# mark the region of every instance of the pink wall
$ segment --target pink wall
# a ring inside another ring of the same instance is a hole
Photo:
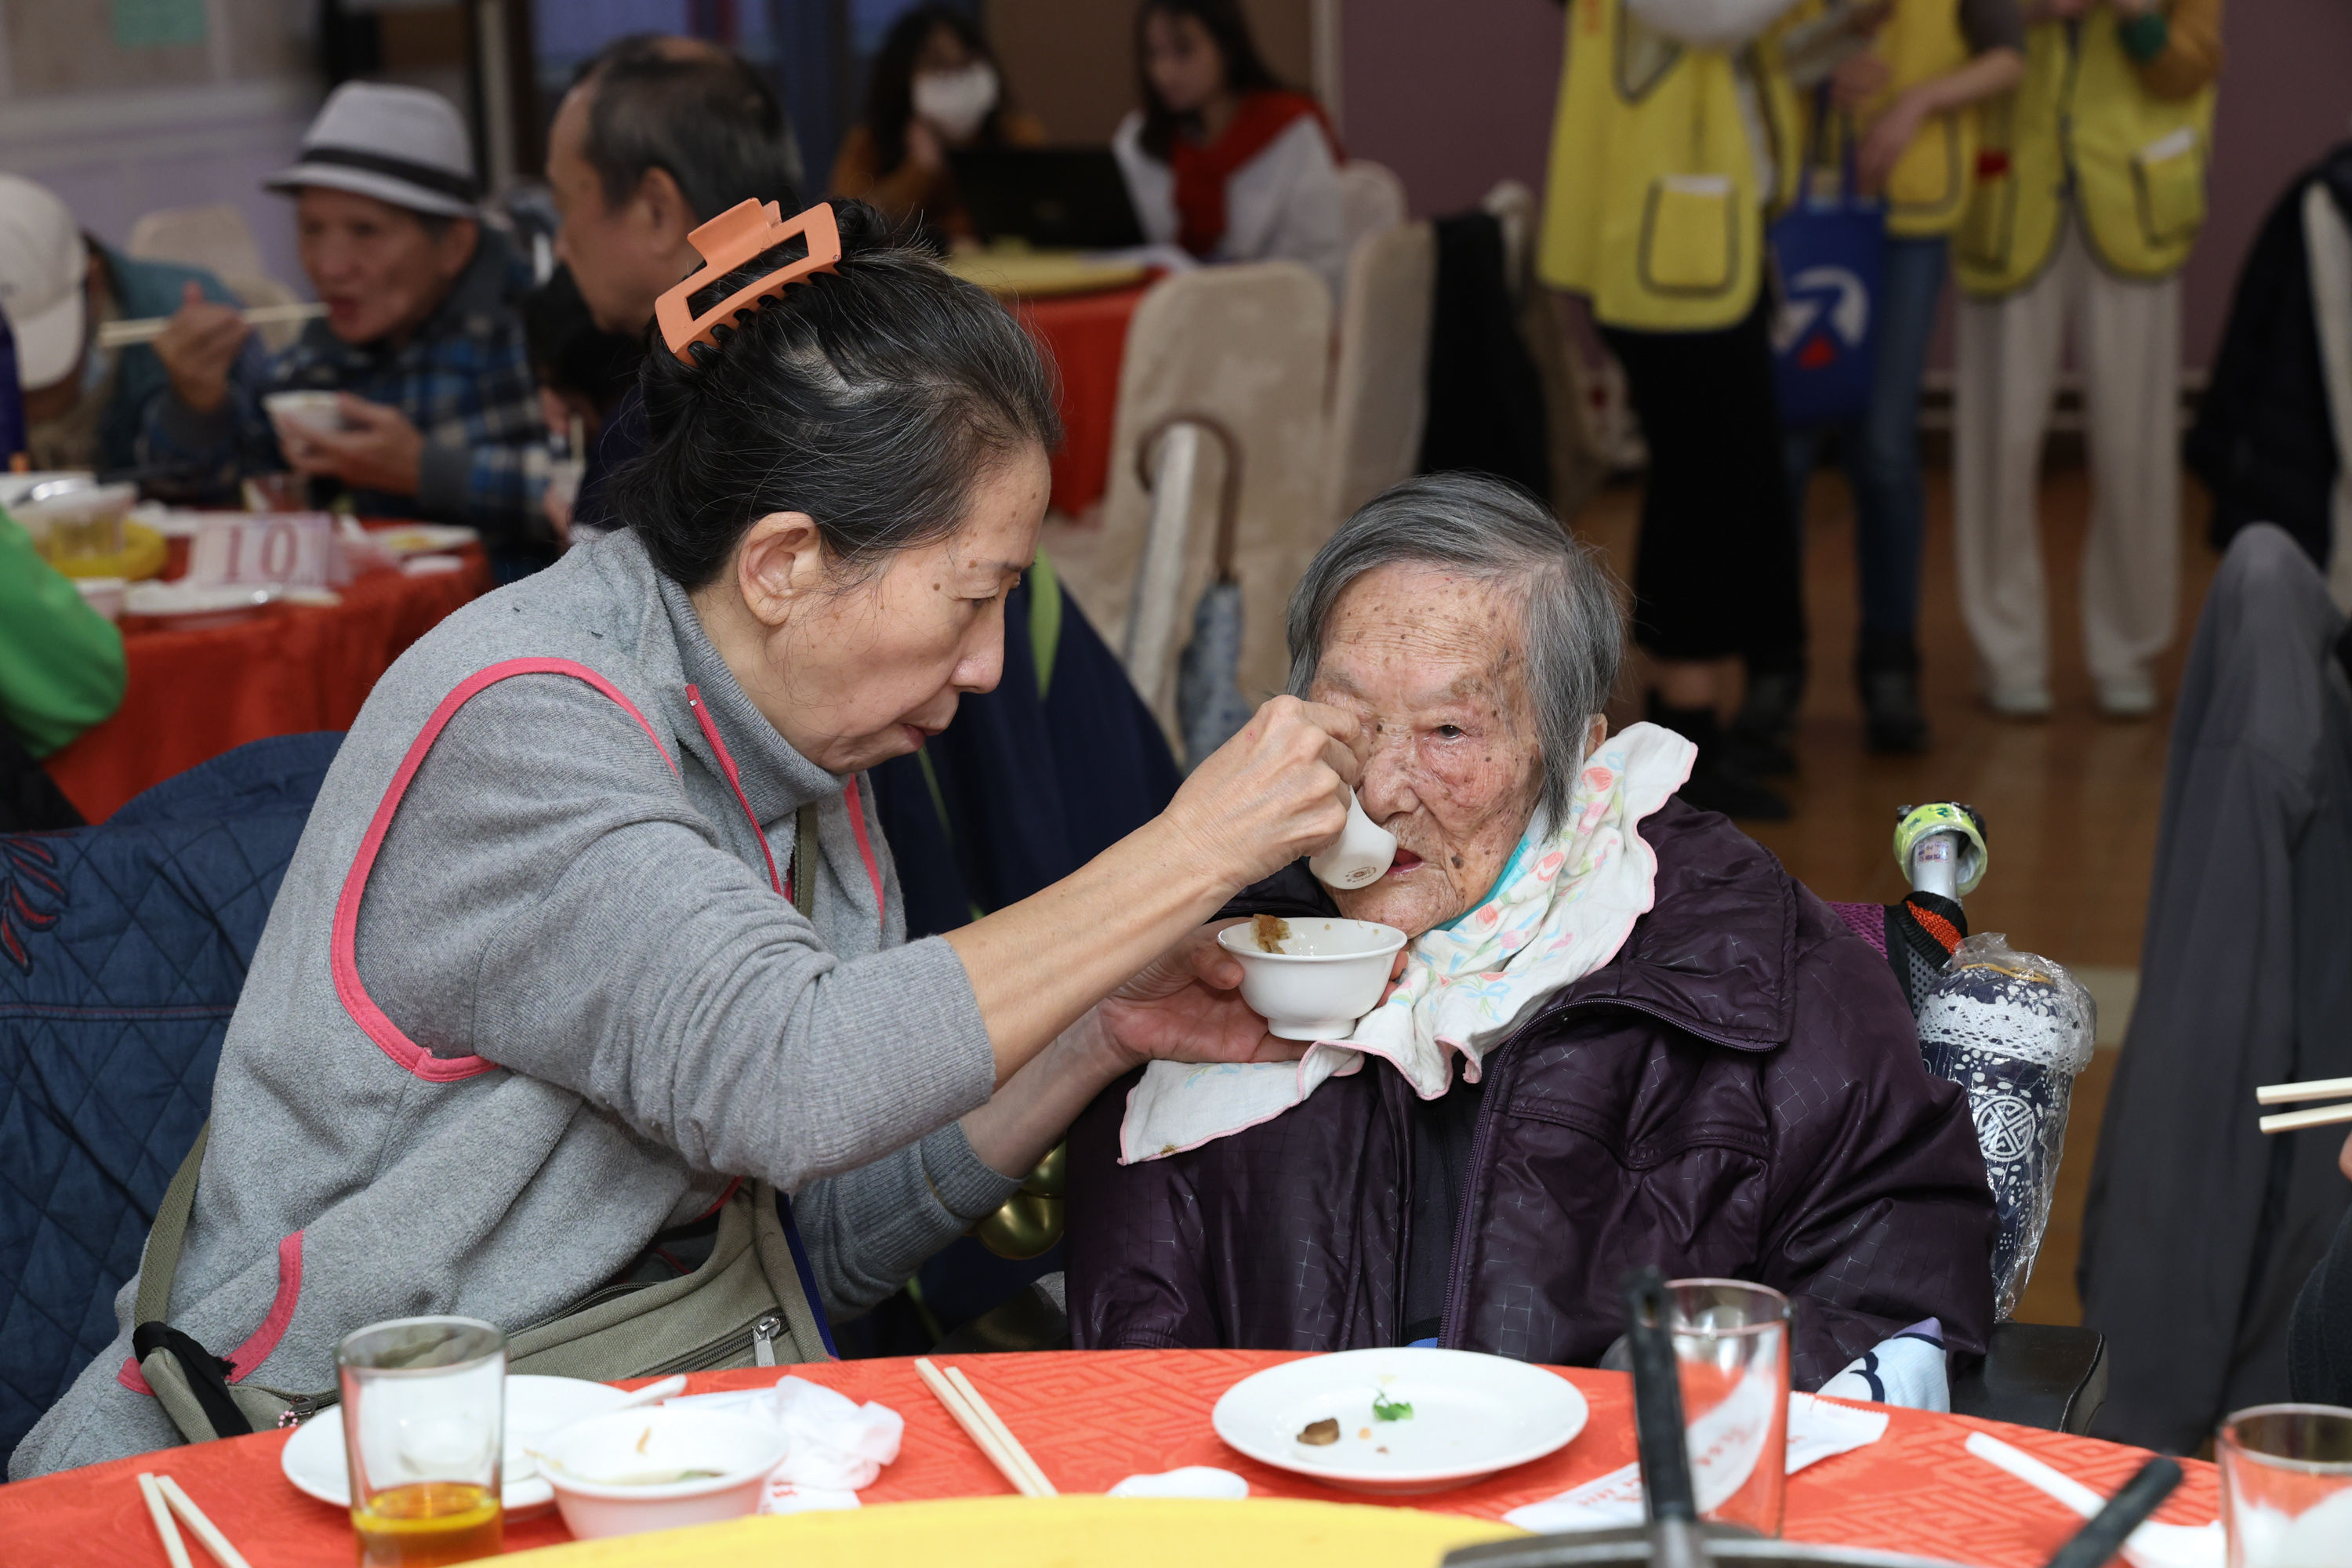
[[[2191,366],[2209,363],[2226,317],[2231,289],[2261,222],[2290,179],[2327,147],[2352,135],[2352,5],[2343,0],[2232,0],[2224,18],[2225,61],[2217,110],[2208,226],[2186,274],[2186,355]]]
[[[1391,165],[1403,178],[1416,215],[1458,210],[1473,204],[1498,178],[1516,176],[1539,190],[1561,56],[1562,7],[1553,0],[1347,0],[1342,28],[1344,132],[1351,153]],[[2262,217],[2293,174],[2352,129],[2352,5],[2344,0],[2231,0],[2225,16],[2226,64],[2216,128],[2210,221],[2186,278],[2187,360],[2194,367],[2208,363],[2225,317],[2231,283]]]
[[[1562,9],[1556,0],[1346,0],[1341,22],[1343,129],[1349,153],[1389,165],[1402,176],[1416,216],[1472,206],[1499,178],[1517,177],[1539,192],[1562,55]]]

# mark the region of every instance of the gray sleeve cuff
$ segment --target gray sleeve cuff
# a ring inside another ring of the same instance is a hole
[[[949,1124],[924,1139],[919,1146],[923,1173],[944,1207],[967,1223],[976,1223],[998,1208],[1017,1191],[1024,1177],[1006,1177],[985,1164],[972,1149],[960,1122]]]
[[[429,441],[419,458],[419,481],[416,500],[420,510],[437,517],[457,519],[465,515],[469,509],[473,461],[471,448],[458,445]]]

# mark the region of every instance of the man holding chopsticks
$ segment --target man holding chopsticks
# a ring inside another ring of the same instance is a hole
[[[24,401],[28,464],[35,469],[124,469],[137,463],[136,447],[143,414],[165,384],[165,372],[151,349],[142,346],[115,347],[105,341],[107,322],[169,313],[192,296],[230,310],[235,298],[214,275],[192,267],[128,257],[84,234],[67,205],[47,187],[17,175],[0,174],[0,302],[16,345],[16,371]],[[257,373],[263,369],[257,346],[252,351]]]
[[[544,470],[533,456],[544,435],[518,301],[529,282],[500,236],[478,223],[469,139],[456,109],[437,94],[414,88],[352,81],[332,93],[308,132],[299,163],[267,184],[295,199],[299,258],[325,310],[266,372],[246,350],[251,328],[238,311],[190,295],[153,344],[170,382],[149,409],[143,434],[147,461],[187,468],[204,489],[230,489],[243,474],[286,468],[341,485],[362,514],[423,518],[478,527],[504,567],[552,555],[551,536],[536,505]],[[336,403],[268,412],[263,395],[273,391],[340,393]]]

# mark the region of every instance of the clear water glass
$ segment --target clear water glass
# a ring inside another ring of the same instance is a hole
[[[2352,1568],[2352,1409],[2315,1405],[2277,1404],[2239,1411],[2225,1420],[2216,1442],[2229,1568]]]
[[[1742,1526],[1771,1538],[1780,1532],[1785,1504],[1787,1426],[1790,1387],[1790,1306],[1786,1296],[1763,1286],[1731,1279],[1691,1279],[1666,1282],[1666,1324],[1675,1352],[1696,1502],[1703,1521]]]
[[[338,1358],[352,1519],[361,1568],[430,1568],[498,1554],[503,1543],[501,1476],[507,1349],[503,1333],[490,1323],[457,1317],[422,1317],[382,1322],[355,1331],[341,1342]]]

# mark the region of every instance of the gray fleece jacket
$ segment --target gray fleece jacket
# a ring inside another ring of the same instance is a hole
[[[955,1121],[991,1094],[993,1055],[961,961],[940,939],[905,943],[903,908],[869,793],[795,753],[751,705],[711,647],[689,602],[625,530],[573,550],[554,568],[474,603],[415,645],[377,684],[329,773],[271,913],[223,1048],[201,1181],[168,1316],[233,1366],[232,1378],[291,1391],[331,1388],[338,1339],[371,1321],[456,1312],[517,1329],[557,1313],[630,1267],[656,1233],[707,1211],[734,1176],[768,1179],[793,1200],[825,1306],[843,1314],[871,1305],[1014,1188],[976,1159]],[[135,1279],[117,1297],[118,1337],[15,1451],[12,1479],[148,1450],[177,1440],[129,1358]],[[773,886],[790,875],[796,809],[814,800],[821,811],[814,926]]]

